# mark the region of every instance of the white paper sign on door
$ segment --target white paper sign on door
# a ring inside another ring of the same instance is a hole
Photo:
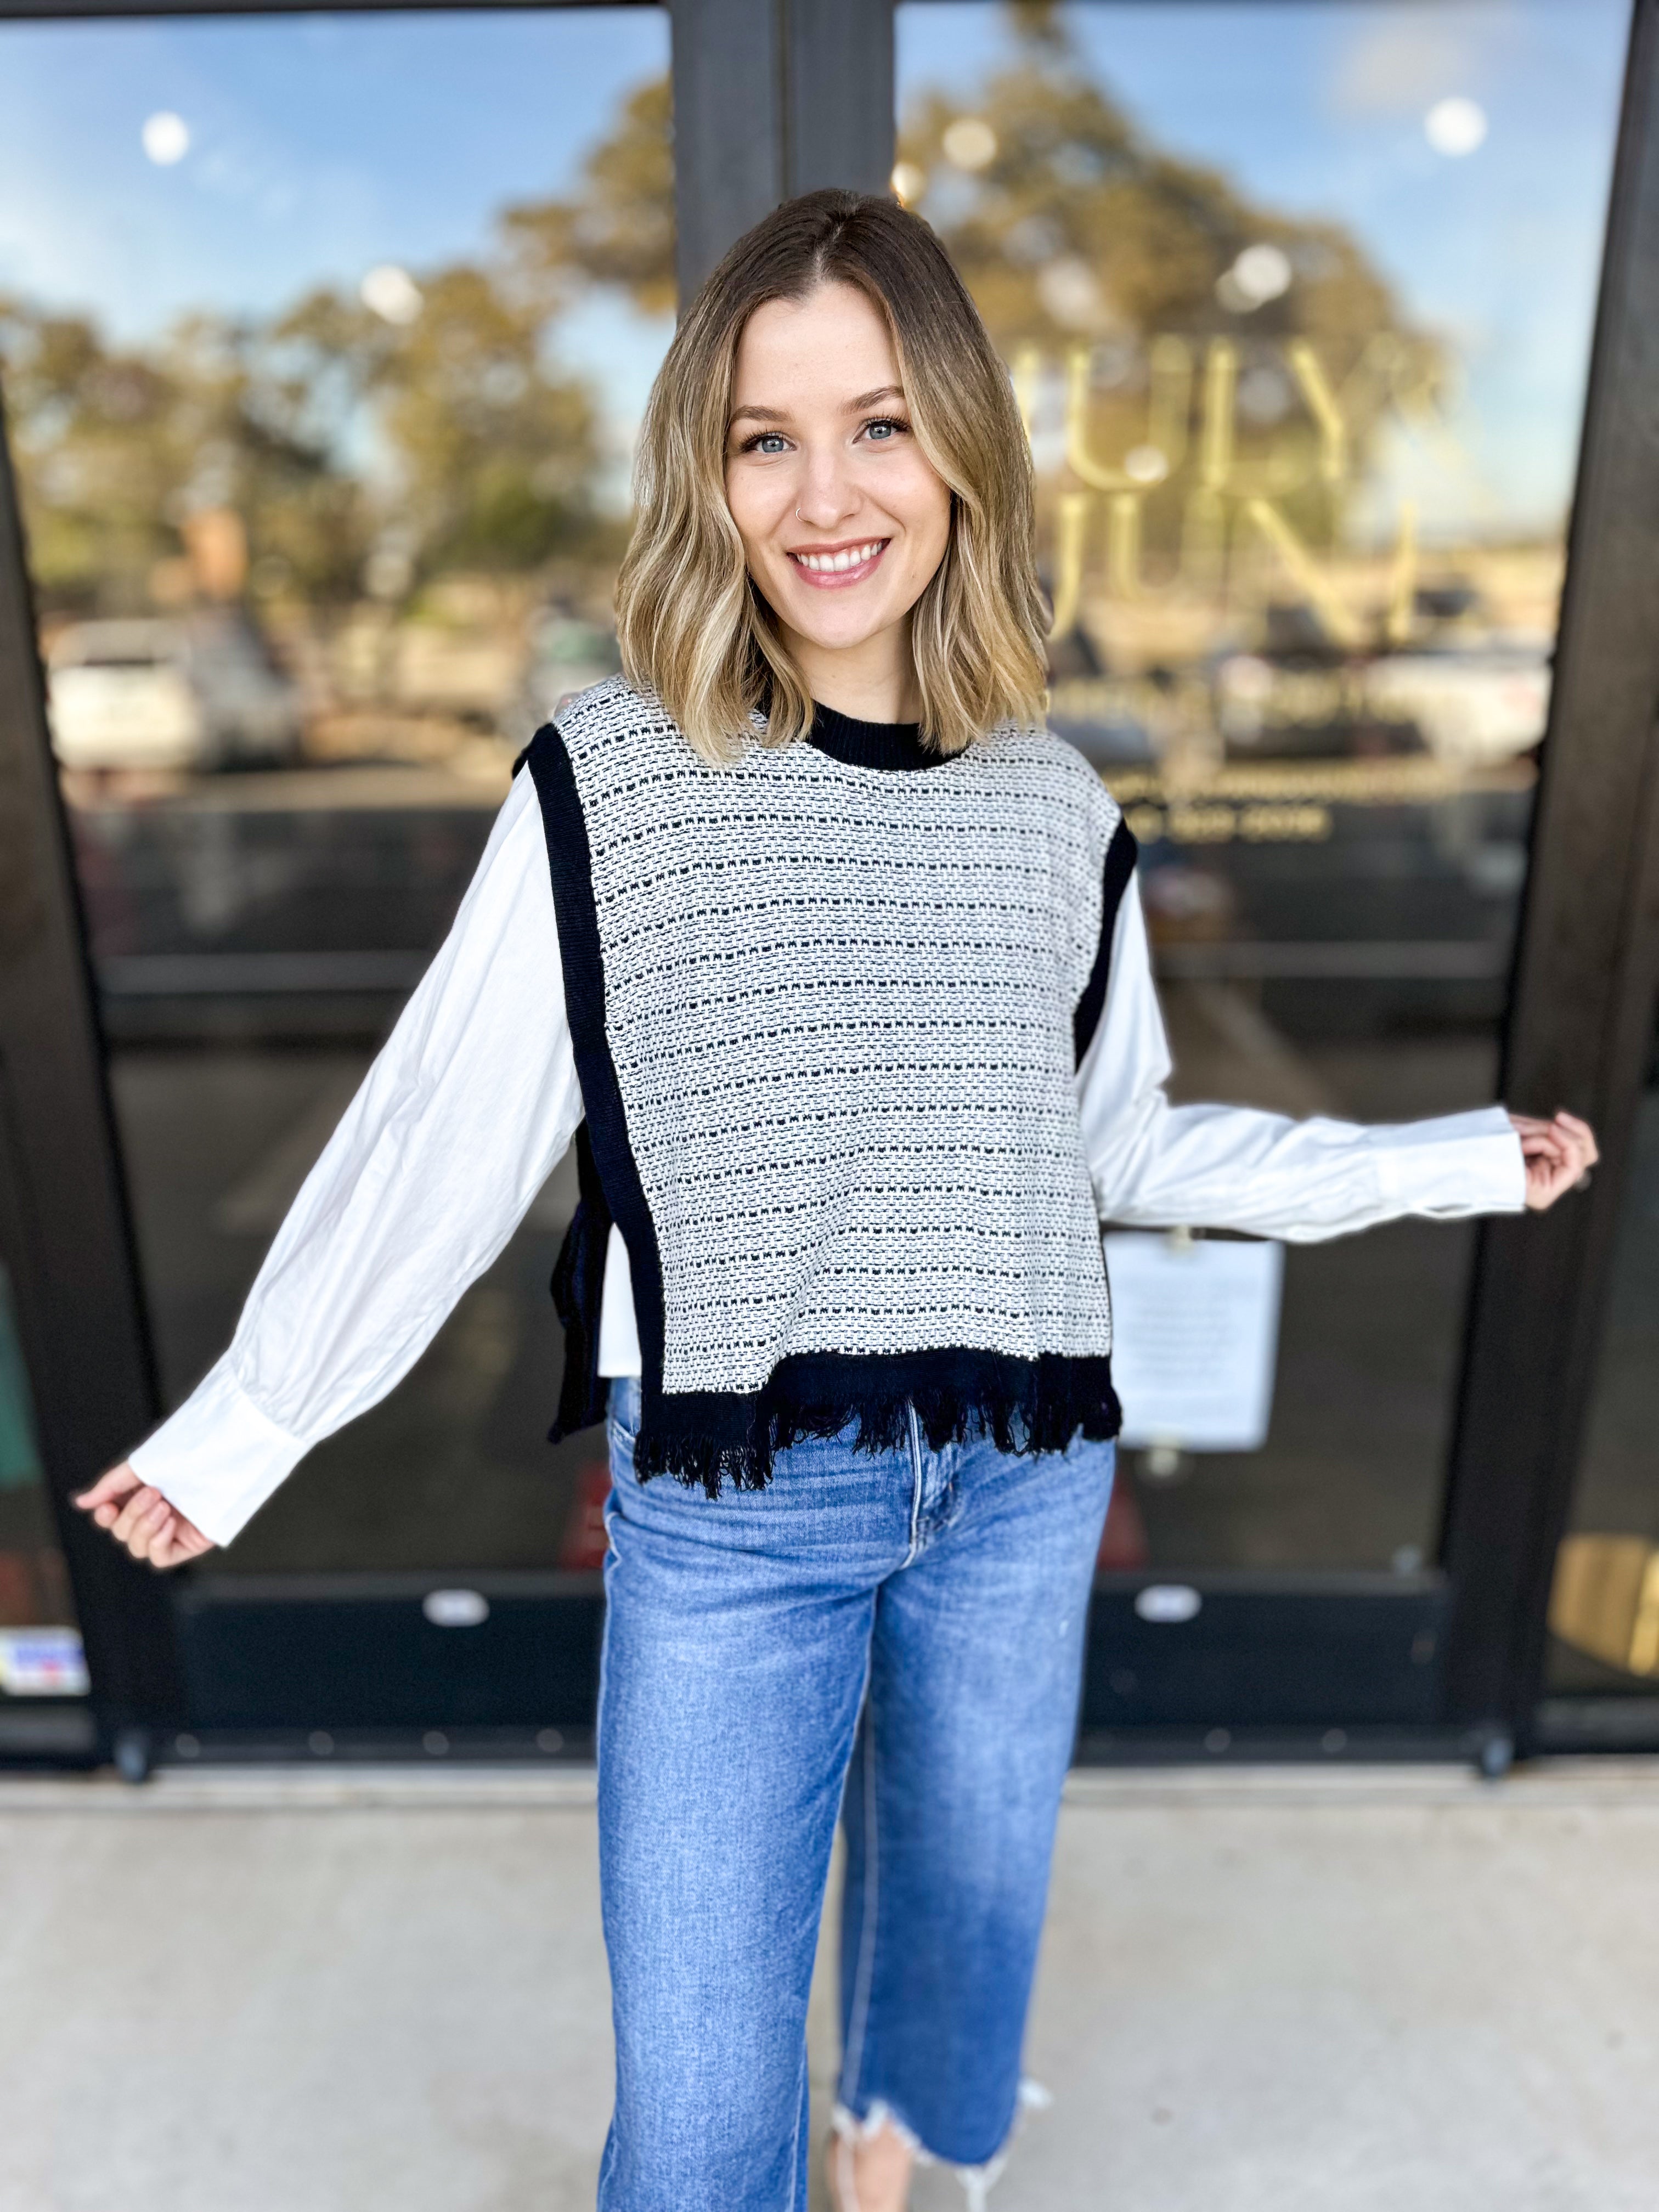
[[[1190,1240],[1160,1234],[1114,1231],[1104,1239],[1112,1300],[1114,1332],[1113,1377],[1125,1413],[1121,1442],[1133,1448],[1171,1444],[1189,1450],[1255,1450],[1265,1443],[1271,1413],[1283,1268],[1283,1247],[1277,1243]]]

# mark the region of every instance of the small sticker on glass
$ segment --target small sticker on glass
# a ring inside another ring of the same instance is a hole
[[[0,1691],[13,1697],[85,1696],[90,1688],[81,1636],[73,1628],[52,1626],[0,1629]]]

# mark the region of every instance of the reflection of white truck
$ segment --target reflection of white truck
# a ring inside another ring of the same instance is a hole
[[[1314,739],[1318,750],[1349,750],[1354,730],[1368,722],[1410,730],[1429,752],[1461,769],[1494,765],[1527,751],[1543,738],[1547,716],[1551,681],[1547,644],[1498,635],[1478,641],[1433,642],[1368,659],[1282,660],[1252,653],[1229,653],[1215,667],[1215,702],[1218,722],[1229,744],[1247,751],[1306,750]]]
[[[236,615],[100,620],[70,624],[54,638],[47,655],[48,706],[54,749],[64,767],[79,769],[204,769],[291,760],[301,747],[301,713],[299,690],[270,662],[256,632]]]
[[[1414,723],[1428,750],[1461,767],[1477,767],[1501,763],[1528,750],[1544,737],[1552,678],[1543,647],[1495,641],[1491,643],[1407,651],[1376,660],[1365,672],[1367,704],[1383,720]]]

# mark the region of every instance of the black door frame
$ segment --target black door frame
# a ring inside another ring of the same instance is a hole
[[[1587,1194],[1542,1217],[1488,1220],[1480,1231],[1443,1539],[1443,1562],[1462,1590],[1447,1660],[1447,1692],[1454,1711],[1513,1727],[1523,1748],[1534,1747],[1546,1656],[1546,1614],[1557,1547],[1565,1529],[1585,1430],[1633,1138],[1659,997],[1659,7],[1637,0],[1629,51],[1546,745],[1503,1065],[1504,1094],[1524,1111],[1567,1107],[1595,1121],[1603,1156]]]
[[[1480,1234],[1439,1565],[1419,1575],[1193,1576],[1203,1609],[1174,1642],[1133,1609],[1147,1576],[1104,1577],[1097,1593],[1083,1747],[1086,1757],[1479,1754],[1496,1767],[1531,1739],[1551,1565],[1571,1496],[1659,967],[1659,629],[1649,611],[1659,563],[1659,0],[1636,0],[1550,720],[1504,1056],[1504,1094],[1526,1106],[1569,1105],[1596,1120],[1605,1154],[1590,1192],[1547,1217],[1489,1222]],[[425,1621],[421,1600],[445,1577],[155,1577],[88,1529],[67,1497],[152,1425],[159,1408],[64,811],[52,771],[15,493],[0,434],[0,1249],[12,1278],[55,1508],[88,1644],[98,1749],[118,1746],[135,1772],[153,1756],[477,1751],[578,1756],[586,1750],[601,1598],[594,1578],[473,1576],[497,1629],[455,1636]],[[678,274],[684,297],[738,233],[786,194],[833,182],[883,190],[894,158],[893,0],[667,0],[673,28]],[[0,20],[304,11],[292,0],[229,7],[184,0],[0,0]],[[1124,1721],[1111,1682],[1127,1654],[1150,1687]],[[354,1668],[392,1686],[378,1706],[338,1698]],[[498,1692],[540,1650],[520,1714]]]

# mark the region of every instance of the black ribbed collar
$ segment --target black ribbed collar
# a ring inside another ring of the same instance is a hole
[[[815,702],[815,719],[808,738],[813,746],[846,764],[878,770],[905,771],[926,769],[945,765],[947,757],[923,745],[919,722],[884,723],[857,720]]]

